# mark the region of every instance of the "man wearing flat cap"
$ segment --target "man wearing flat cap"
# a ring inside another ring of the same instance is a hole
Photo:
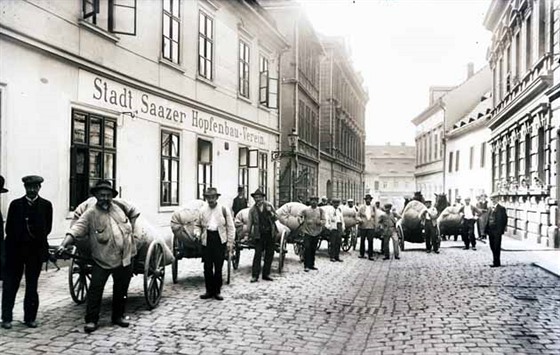
[[[199,224],[195,226],[195,235],[201,235],[200,239],[203,246],[203,251],[204,273],[206,292],[199,297],[202,299],[208,299],[212,298],[222,301],[221,288],[223,283],[222,270],[225,257],[232,250],[235,238],[235,228],[232,216],[230,210],[217,202],[220,195],[216,188],[210,187],[205,191],[204,196],[206,203],[200,208],[200,215]]]
[[[47,238],[52,228],[52,218],[53,210],[51,202],[42,198],[38,194],[41,188],[41,184],[44,180],[41,176],[32,175],[22,178],[26,194],[22,197],[11,202],[7,215],[5,249],[6,257],[6,270],[2,296],[2,327],[10,330],[13,317],[13,309],[17,292],[23,275],[25,271],[24,322],[27,326],[33,328],[37,327],[36,317],[39,304],[39,296],[37,291],[38,281],[42,264],[46,260],[48,253],[48,243]]]
[[[325,213],[318,205],[319,199],[316,195],[315,196],[310,197],[310,206],[302,210],[299,217],[301,228],[301,232],[303,235],[304,267],[304,271],[307,272],[310,270],[319,270],[315,266],[315,255],[319,239],[319,237],[326,222]]]
[[[250,196],[256,201],[249,211],[248,223],[247,225],[250,237],[254,244],[255,250],[252,267],[252,277],[251,282],[257,282],[261,271],[261,261],[264,250],[264,264],[262,268],[262,279],[268,281],[274,280],[270,277],[271,265],[273,260],[275,244],[276,226],[277,215],[274,208],[269,202],[265,201],[266,196],[259,188]]]
[[[0,210],[0,280],[4,280],[5,264],[5,260],[4,239],[4,222],[2,214]],[[4,177],[0,175],[0,193],[4,193],[8,192],[8,189],[4,188],[5,181]]]
[[[332,207],[331,212],[327,212],[327,219],[326,226],[329,233],[329,256],[331,262],[343,262],[340,258],[340,252],[342,237],[345,228],[343,215],[340,206],[340,198],[332,198]]]
[[[495,192],[490,195],[491,203],[491,207],[490,209],[488,223],[486,227],[486,233],[488,234],[490,247],[493,255],[493,263],[489,266],[494,267],[500,267],[501,265],[500,255],[501,249],[502,236],[506,230],[508,217],[505,207],[502,206],[499,201],[499,195]]]
[[[112,201],[119,194],[112,186],[111,182],[107,180],[101,180],[89,191],[97,200],[95,205],[88,208],[69,229],[64,240],[59,248],[59,253],[76,241],[86,243],[89,248],[93,262],[91,283],[88,291],[84,331],[88,333],[95,331],[98,326],[103,290],[110,275],[113,279],[112,323],[121,327],[128,327],[129,323],[124,316],[128,289],[133,270],[132,259],[136,254],[137,250],[135,240],[133,236],[133,225],[139,214],[136,208],[120,200],[118,205]]]

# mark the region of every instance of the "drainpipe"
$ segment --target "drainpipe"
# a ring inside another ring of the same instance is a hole
[[[446,164],[447,150],[447,146],[446,141],[447,143],[446,117],[447,111],[445,105],[445,104],[441,98],[439,100],[440,107],[442,108],[443,112],[443,121],[442,138],[442,142],[441,142],[443,149],[442,157],[443,173],[443,193],[447,192],[446,191]],[[451,196],[447,196],[450,202]]]

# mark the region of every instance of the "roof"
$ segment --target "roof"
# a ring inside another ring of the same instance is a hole
[[[491,115],[492,106],[491,93],[489,92],[482,96],[480,102],[470,112],[457,122],[453,126],[449,134],[453,135],[457,133],[465,131],[472,127],[478,126],[487,120]]]

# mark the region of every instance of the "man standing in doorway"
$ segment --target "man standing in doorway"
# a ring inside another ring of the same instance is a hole
[[[486,230],[489,236],[489,241],[493,256],[493,263],[490,267],[500,267],[501,265],[500,257],[502,236],[506,229],[507,225],[507,215],[506,210],[499,202],[499,197],[495,192],[491,196],[492,205],[490,210],[488,224]]]
[[[373,251],[373,240],[377,226],[377,212],[375,206],[371,204],[373,199],[370,194],[366,194],[364,198],[365,204],[360,207],[358,213],[359,226],[360,246],[360,254],[359,258],[365,258],[365,244],[366,238],[368,245],[368,256],[369,260],[374,260]]]
[[[239,211],[248,207],[248,202],[246,197],[245,196],[245,189],[243,186],[239,186],[237,191],[238,195],[234,198],[232,207],[233,213],[233,217],[235,217]]]
[[[323,210],[317,206],[319,200],[317,196],[312,196],[310,199],[310,206],[302,211],[300,215],[301,232],[303,233],[304,259],[304,271],[307,272],[310,270],[318,270],[315,266],[315,255],[319,237],[326,222],[325,216]]]
[[[220,195],[216,188],[210,187],[205,191],[204,196],[206,203],[200,210],[200,224],[195,227],[195,235],[201,235],[201,240],[203,247],[203,256],[206,293],[200,296],[201,299],[207,299],[212,298],[222,301],[221,288],[223,283],[222,274],[223,264],[227,254],[231,252],[233,248],[235,235],[235,228],[232,216],[229,210],[217,202]]]
[[[4,265],[6,266],[2,296],[2,328],[8,329],[12,328],[13,310],[16,296],[23,275],[25,272],[24,323],[31,328],[37,328],[36,318],[39,304],[38,284],[42,263],[47,259],[48,249],[47,237],[50,233],[52,228],[52,218],[53,210],[51,202],[38,196],[44,179],[39,176],[31,175],[22,178],[26,192],[25,196],[11,202],[7,215],[5,249],[6,260]]]
[[[472,250],[476,250],[476,240],[474,231],[474,227],[476,222],[477,217],[481,212],[474,206],[470,204],[471,200],[468,196],[465,199],[465,205],[458,211],[462,217],[463,224],[462,227],[463,236],[463,241],[465,245],[464,249],[468,250],[470,245],[472,245]]]
[[[264,264],[262,270],[262,279],[268,281],[274,281],[270,276],[271,266],[273,259],[275,246],[276,224],[277,216],[274,208],[269,202],[265,201],[266,195],[259,189],[250,195],[256,203],[250,208],[247,226],[250,238],[254,244],[255,250],[252,267],[252,277],[251,282],[257,282],[261,271],[261,263],[263,251],[264,251]]]

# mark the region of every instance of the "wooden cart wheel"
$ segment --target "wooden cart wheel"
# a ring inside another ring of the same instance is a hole
[[[162,245],[158,242],[152,242],[149,247],[144,264],[144,293],[146,301],[150,309],[154,308],[158,305],[161,298],[163,289],[165,272],[165,263],[163,249]]]
[[[350,250],[351,246],[351,231],[347,231],[349,232],[345,234],[342,238],[341,248],[344,252],[348,252]]]
[[[70,294],[73,301],[77,304],[82,304],[86,301],[87,295],[91,281],[92,266],[82,259],[72,258],[69,268],[68,278]],[[76,247],[73,247],[72,254],[79,255]]]
[[[278,272],[281,274],[284,266],[285,258],[287,252],[286,243],[287,243],[286,238],[286,233],[287,232],[283,231],[280,238],[279,249],[279,257]]]
[[[235,243],[233,254],[231,257],[231,261],[233,269],[236,270],[238,269],[240,260],[240,255],[242,247],[237,243]]]
[[[172,263],[172,280],[174,284],[177,283],[178,279],[178,270],[179,250],[179,243],[178,239],[174,236],[173,237],[173,253],[174,259]]]
[[[398,238],[399,242],[400,250],[403,251],[405,250],[404,243],[404,232],[400,223],[398,223],[396,227],[397,231]]]

